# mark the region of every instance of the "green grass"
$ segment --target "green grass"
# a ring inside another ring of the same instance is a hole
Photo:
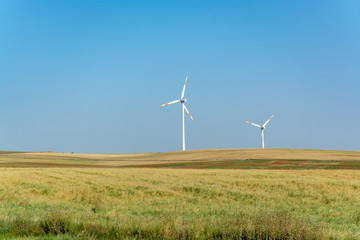
[[[22,218],[18,218],[4,225],[3,232],[3,236],[11,238],[16,235],[26,237],[37,237],[41,238],[45,236],[52,238],[59,237],[70,239],[74,238],[81,239],[123,239],[127,238],[132,239],[320,239],[325,237],[320,225],[311,225],[293,217],[288,213],[285,212],[281,213],[251,215],[247,214],[239,214],[236,216],[228,219],[214,220],[207,219],[179,220],[172,216],[159,216],[159,218],[150,219],[143,219],[142,223],[138,219],[126,220],[121,222],[103,225],[97,224],[92,225],[86,224],[74,224],[71,219],[60,213],[54,214],[47,216],[42,220],[36,222]],[[199,220],[203,221],[201,224]]]

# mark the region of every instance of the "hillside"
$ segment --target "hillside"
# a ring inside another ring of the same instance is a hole
[[[98,167],[102,168],[125,167],[159,167],[182,168],[282,168],[292,168],[296,167],[305,168],[328,168],[328,166],[344,169],[360,169],[360,151],[311,150],[303,149],[211,149],[207,150],[194,150],[173,152],[157,153],[119,154],[88,154],[68,153],[46,152],[0,152],[0,167]]]

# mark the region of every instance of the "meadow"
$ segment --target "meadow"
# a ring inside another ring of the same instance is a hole
[[[197,151],[187,153],[180,153],[177,160],[174,153],[165,153],[163,159],[158,159],[160,154],[147,161],[142,154],[123,156],[117,155],[103,156],[109,162],[99,163],[101,156],[87,156],[80,160],[71,154],[59,160],[48,157],[63,154],[51,153],[3,153],[0,161],[6,165],[0,168],[0,239],[360,239],[360,170],[287,170],[263,169],[259,170],[229,169],[182,169],[145,167],[149,164],[172,164],[185,163],[192,160],[187,155],[192,155],[194,162],[211,161],[213,152],[201,155]],[[303,161],[305,155],[314,161],[357,161],[358,152],[337,152],[332,156],[328,153],[309,150],[302,158],[294,155],[293,159]],[[51,167],[41,167],[31,164],[26,167],[21,163],[15,167],[7,167],[13,158],[15,162],[55,164]],[[282,150],[271,151],[268,155],[258,150],[259,154],[248,150],[254,154],[253,159],[269,159]],[[217,155],[222,161],[243,158],[244,156],[234,157],[233,153],[225,151]],[[291,159],[285,150],[283,159]],[[58,168],[58,163],[67,165]],[[42,156],[36,161],[35,155]],[[27,154],[29,158],[19,157]],[[72,163],[74,167],[65,167]],[[252,159],[249,154],[245,159]],[[127,167],[135,164],[137,167]],[[314,154],[321,156],[316,158]]]

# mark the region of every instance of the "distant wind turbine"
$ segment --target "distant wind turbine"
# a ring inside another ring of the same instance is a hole
[[[185,151],[185,129],[184,114],[184,110],[187,112],[191,119],[195,122],[193,118],[186,107],[184,103],[188,100],[183,98],[185,93],[186,83],[187,85],[188,74],[187,74],[184,85],[181,96],[182,97],[178,100],[177,100],[164,104],[163,104],[158,107],[161,107],[169,105],[175,103],[180,102],[182,107],[182,142],[183,142],[182,146],[182,150]]]
[[[257,127],[261,129],[262,142],[262,146],[263,150],[265,148],[264,141],[264,131],[265,127],[268,123],[275,115],[274,113],[265,123],[261,126],[257,124],[256,124],[246,121],[245,122]]]

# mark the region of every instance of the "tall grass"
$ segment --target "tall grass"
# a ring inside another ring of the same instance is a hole
[[[360,239],[360,171],[260,171],[220,170],[176,170],[152,169],[54,169],[0,169],[0,239],[14,237],[58,238],[60,236],[65,239],[117,239],[121,238],[136,239],[325,239]]]
[[[319,225],[307,223],[302,220],[296,219],[286,212],[282,212],[270,214],[258,214],[254,215],[240,214],[236,218],[222,219],[221,220],[207,219],[202,223],[199,218],[185,221],[177,221],[175,216],[160,216],[155,219],[134,218],[128,219],[119,223],[110,223],[102,225],[76,224],[72,221],[70,217],[59,212],[60,213],[52,213],[40,220],[36,221],[19,217],[7,223],[3,222],[0,234],[4,237],[12,237],[16,236],[25,237],[33,236],[37,237],[46,236],[63,236],[87,239],[123,239],[127,238],[142,239],[300,239],[308,240],[315,239],[324,239],[324,234],[323,229]]]

